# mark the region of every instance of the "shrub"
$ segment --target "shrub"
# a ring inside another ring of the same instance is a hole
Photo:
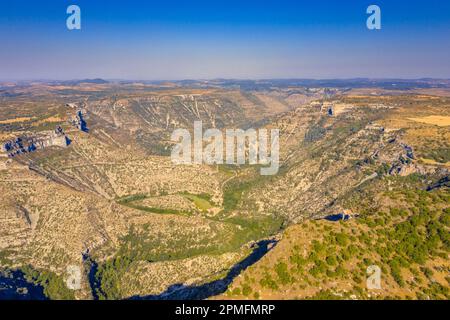
[[[252,293],[252,289],[248,284],[244,284],[242,288],[242,293],[244,296],[248,296]]]
[[[337,261],[335,256],[328,256],[326,259],[327,264],[331,266],[333,266],[337,264]]]
[[[275,270],[279,279],[280,279],[281,284],[285,285],[291,282],[292,282],[292,278],[289,273],[288,269],[287,264],[283,262],[280,262],[275,266]]]
[[[241,289],[238,287],[237,287],[233,289],[232,292],[233,295],[240,295],[241,293]]]
[[[342,233],[337,233],[335,237],[336,243],[341,246],[346,246],[348,242],[348,236],[346,234]]]

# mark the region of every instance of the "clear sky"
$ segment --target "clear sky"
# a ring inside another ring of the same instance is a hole
[[[117,1],[109,0],[0,0],[0,79],[72,79],[89,78],[158,80],[169,79],[250,78],[340,78],[362,77],[417,78],[423,77],[450,78],[450,0],[311,0],[305,1],[265,0],[140,0]],[[372,32],[366,28],[366,9],[371,4],[380,5],[382,12],[382,30]],[[81,8],[82,29],[70,31],[66,28],[66,8],[75,3]]]

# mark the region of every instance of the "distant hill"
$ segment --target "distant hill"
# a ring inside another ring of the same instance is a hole
[[[64,81],[63,83],[67,85],[78,85],[83,83],[92,84],[107,84],[110,82],[108,81],[100,78],[96,78],[94,79],[90,79],[74,80]]]

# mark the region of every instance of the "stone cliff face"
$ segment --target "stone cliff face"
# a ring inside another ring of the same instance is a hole
[[[84,132],[88,132],[87,121],[86,123],[87,112],[85,108],[85,105],[79,106],[75,104],[71,103],[66,105],[68,107],[72,109],[77,109],[75,113],[73,114],[69,114],[68,119],[68,121],[71,125]]]
[[[166,156],[170,154],[167,150],[171,147],[170,136],[173,130],[181,128],[192,130],[194,121],[202,121],[205,129],[214,128],[220,129],[229,127],[240,128],[259,127],[261,123],[277,113],[288,110],[290,106],[285,102],[283,104],[273,97],[260,93],[254,94],[237,91],[229,91],[213,90],[209,92],[188,93],[156,93],[137,95],[112,96],[98,99],[93,99],[85,104],[69,104],[70,109],[83,109],[83,116],[89,116],[88,122],[89,132],[95,135],[100,131],[99,137],[114,141],[120,144],[129,144],[136,143],[149,154]],[[74,125],[78,126],[79,120],[74,119]]]
[[[53,132],[42,132],[34,134],[20,136],[13,140],[8,141],[3,144],[1,148],[1,151],[10,157],[13,157],[20,154],[27,153],[53,146],[64,147],[69,145],[70,141],[64,132],[61,127],[57,127]]]

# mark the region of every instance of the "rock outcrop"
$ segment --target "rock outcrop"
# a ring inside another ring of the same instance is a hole
[[[20,154],[27,153],[53,146],[64,147],[68,146],[70,143],[70,139],[66,135],[61,127],[58,126],[54,131],[48,132],[42,132],[30,135],[24,135],[16,138],[16,139],[5,142],[1,147],[1,151],[9,157],[13,157]]]

